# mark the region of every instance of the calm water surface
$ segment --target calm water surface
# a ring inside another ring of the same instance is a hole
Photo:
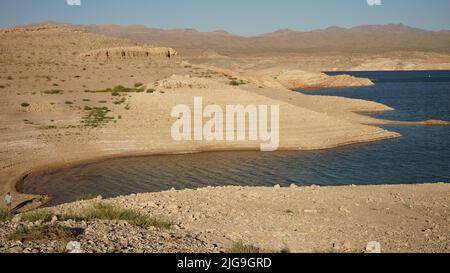
[[[404,138],[368,144],[350,146],[326,151],[261,153],[257,152],[235,152],[164,156],[156,156],[116,159],[49,173],[34,178],[26,179],[20,189],[33,194],[48,194],[56,197],[53,204],[71,201],[85,195],[101,195],[109,197],[134,193],[168,190],[173,187],[179,189],[209,186],[232,185],[272,186],[276,184],[287,185],[294,183],[301,185],[317,184],[323,185],[374,184],[421,183],[426,182],[450,182],[450,126],[442,127],[408,126],[385,126],[385,128],[403,134]],[[437,119],[450,120],[450,71],[426,71],[418,72],[344,72],[348,74],[371,78],[377,85],[372,87],[309,91],[304,93],[340,96],[376,101],[395,108],[395,112],[376,114],[375,117],[397,120],[420,120]],[[331,72],[334,76],[342,72]]]

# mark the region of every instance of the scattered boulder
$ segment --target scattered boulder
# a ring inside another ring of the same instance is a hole
[[[373,241],[368,243],[366,249],[366,253],[381,253],[381,244],[379,242]]]
[[[71,241],[67,244],[66,249],[69,253],[78,254],[83,252],[81,248],[81,244],[79,242],[75,241]]]

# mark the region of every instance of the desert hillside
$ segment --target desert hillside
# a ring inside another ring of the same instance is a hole
[[[224,31],[206,32],[199,32],[194,29],[179,29],[167,30],[137,26],[98,25],[78,26],[89,32],[160,45],[170,45],[197,63],[206,63],[227,68],[232,67],[249,67],[258,66],[258,69],[277,66],[285,68],[313,71],[354,71],[391,70],[431,70],[450,69],[450,31],[428,31],[401,25],[387,25],[362,26],[349,29],[337,27],[331,27],[324,30],[318,30],[302,32],[285,29],[253,37],[243,37],[231,34]]]
[[[230,34],[224,31],[206,32],[199,32],[194,29],[181,29],[167,30],[151,28],[141,26],[95,25],[89,25],[82,28],[93,33],[103,34],[162,45],[169,44],[178,49],[192,52],[210,49],[216,51],[220,54],[248,54],[252,55],[264,53],[325,53],[330,52],[353,53],[383,53],[395,51],[420,51],[440,53],[450,53],[450,33],[446,31],[435,32],[418,29],[402,25],[385,25],[363,26],[348,29],[337,27],[331,27],[324,30],[317,30],[302,32],[285,29],[253,37],[244,37]]]

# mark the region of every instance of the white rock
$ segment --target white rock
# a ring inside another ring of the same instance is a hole
[[[66,249],[69,253],[73,253],[75,254],[79,253],[83,253],[82,249],[81,248],[81,244],[79,242],[75,241],[71,241],[67,244]]]
[[[366,249],[366,253],[381,253],[381,244],[379,242],[373,241],[368,243]]]

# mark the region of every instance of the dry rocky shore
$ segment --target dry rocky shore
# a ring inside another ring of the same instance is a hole
[[[33,222],[19,221],[0,224],[0,253],[63,253],[68,252],[67,247],[68,239],[64,238],[45,239],[36,241],[4,239],[19,229],[31,229],[34,227],[67,227],[73,235],[70,240],[75,240],[80,243],[82,253],[201,253],[218,252],[218,249],[213,245],[191,236],[190,234],[182,231],[151,228],[141,228],[124,221],[123,222],[105,221],[77,221],[69,220],[67,221],[56,221],[44,223],[40,221]]]
[[[81,242],[81,249],[86,252],[221,252],[232,250],[238,242],[254,251],[269,252],[364,252],[368,242],[376,241],[381,244],[383,252],[450,252],[450,184],[439,184],[367,186],[321,187],[317,186],[280,188],[226,187],[139,194],[104,200],[100,198],[72,203],[50,208],[47,221],[26,222],[21,215],[0,226],[0,252],[63,252],[65,244],[51,239],[44,243],[23,242],[11,239],[11,234],[25,225],[31,228],[38,226],[62,226],[78,230],[79,234],[71,239]],[[170,223],[170,227],[165,228],[150,226],[144,228],[137,226],[132,222],[120,221],[66,219],[63,215],[74,215],[99,204],[141,213],[149,217]]]

